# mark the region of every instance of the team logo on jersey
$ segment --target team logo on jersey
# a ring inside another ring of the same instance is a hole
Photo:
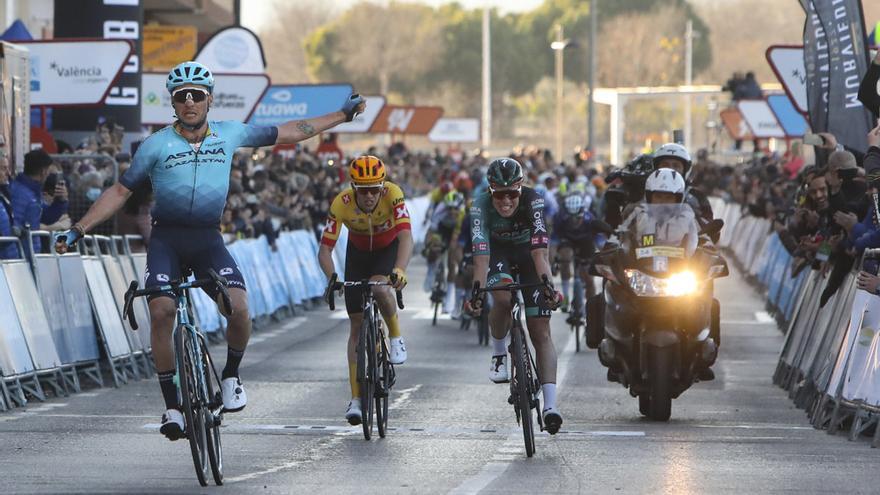
[[[390,230],[392,227],[392,222],[389,218],[389,220],[382,224],[374,228],[374,232],[377,233],[384,232]]]
[[[325,227],[325,232],[330,233],[328,234],[335,235],[336,233],[337,228],[337,224],[336,220],[332,219],[328,219],[328,220]]]
[[[487,243],[482,242],[484,243],[479,243],[476,245],[477,251],[484,251],[488,250],[488,246]]]
[[[531,244],[534,245],[538,245],[547,244],[549,240],[547,236],[533,236],[531,239]]]
[[[402,219],[410,217],[407,209],[405,204],[400,204],[394,208],[395,219]]]
[[[351,196],[349,195],[343,195],[342,198],[343,203],[347,205],[351,202]]]
[[[534,228],[536,232],[542,232],[546,233],[547,231],[543,220],[543,216],[540,211],[534,211],[533,216],[534,223],[533,221]]]
[[[169,282],[169,276],[166,274],[161,273],[156,275],[156,280],[160,282]]]
[[[219,275],[223,276],[232,275],[234,272],[233,268],[229,267],[224,267],[219,271]]]

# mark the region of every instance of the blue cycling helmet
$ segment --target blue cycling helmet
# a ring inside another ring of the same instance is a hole
[[[169,72],[166,82],[166,87],[170,94],[177,88],[189,84],[203,86],[207,88],[210,94],[213,92],[214,84],[214,78],[210,70],[202,64],[192,61],[188,61],[179,64]]]

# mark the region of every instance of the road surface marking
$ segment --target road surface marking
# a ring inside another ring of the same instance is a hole
[[[758,322],[764,323],[768,323],[775,322],[775,320],[770,314],[765,311],[758,311],[760,312],[755,312],[755,317]]]
[[[393,400],[391,404],[389,404],[389,410],[394,410],[405,407],[408,403],[412,394],[418,391],[422,386],[422,384],[418,384],[414,386],[400,391],[398,397]]]

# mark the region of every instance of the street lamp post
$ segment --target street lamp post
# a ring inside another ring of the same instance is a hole
[[[563,26],[556,24],[556,37],[550,46],[555,53],[556,100],[556,141],[555,154],[557,162],[561,162],[563,154],[563,102],[564,64],[563,53],[566,48],[575,46],[574,42],[563,37]]]

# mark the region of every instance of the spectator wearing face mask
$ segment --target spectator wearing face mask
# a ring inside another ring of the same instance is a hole
[[[51,173],[52,159],[44,150],[38,149],[30,152],[25,155],[24,171],[17,176],[10,186],[10,189],[15,226],[23,231],[27,228],[34,230],[39,229],[41,224],[46,225],[51,225],[57,222],[68,210],[68,192],[63,180],[57,181],[58,174],[53,176],[56,180],[51,190],[44,196],[44,186]],[[35,252],[41,252],[42,239],[36,237],[33,244]]]

